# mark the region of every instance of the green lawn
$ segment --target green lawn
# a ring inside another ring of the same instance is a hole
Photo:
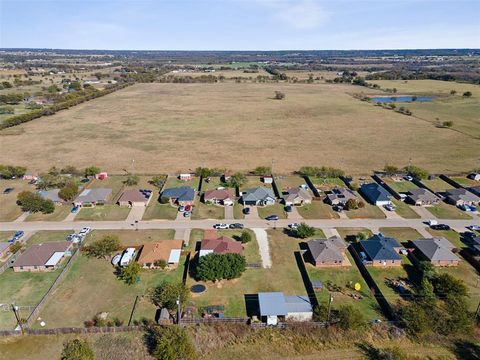
[[[66,205],[55,206],[55,210],[54,212],[50,214],[34,213],[30,214],[25,220],[26,221],[61,221],[65,219],[67,217],[71,210],[71,206],[64,204]]]
[[[28,239],[27,244],[29,246],[35,244],[39,244],[49,242],[67,241],[66,240],[66,236],[74,232],[73,231],[67,230],[62,230],[60,231],[38,231],[36,232]]]
[[[427,210],[435,216],[440,219],[471,219],[471,216],[452,205],[447,204],[442,202],[438,203],[440,204],[430,207],[426,207]]]
[[[9,240],[13,237],[14,233],[13,231],[0,231],[0,242],[5,242]]]
[[[304,178],[300,176],[290,175],[286,175],[288,176],[275,176],[275,181],[280,192],[285,192],[290,188],[297,188],[301,185],[305,184],[306,186],[306,182]]]
[[[149,203],[146,209],[142,220],[162,219],[173,220],[176,218],[178,210],[177,206],[174,206],[169,203],[165,204],[161,204],[158,200],[159,200],[159,190],[155,190]]]
[[[336,187],[345,187],[345,184],[341,179],[337,178],[322,178],[313,176],[309,177],[309,178],[314,186],[318,189],[323,190],[321,191],[329,190]]]
[[[407,181],[406,180],[396,181],[390,178],[384,178],[383,180],[394,190],[400,193],[401,192],[402,193],[410,191],[410,190],[418,188],[413,182]]]
[[[112,221],[125,220],[127,217],[131,209],[126,207],[121,207],[117,205],[104,205],[89,208],[88,207],[82,208],[77,215],[74,220],[77,221]]]
[[[23,191],[35,191],[34,186],[29,185],[27,181],[22,180],[18,179],[12,180],[0,180],[0,221],[6,221],[4,222],[12,221],[19,217],[22,213],[21,208],[16,204],[16,200],[19,193]],[[8,194],[3,194],[3,191],[7,188],[11,188],[15,189],[10,193]]]
[[[460,239],[460,234],[455,231],[451,229],[447,231],[438,230],[434,230],[430,228],[426,228],[426,229],[432,236],[437,237],[444,237],[448,240],[455,246],[458,248],[462,248],[466,246],[465,245]]]
[[[243,206],[237,202],[235,202],[234,205],[234,218],[237,219],[244,219],[245,217],[245,215],[243,213]]]
[[[181,258],[178,268],[174,270],[142,270],[139,283],[129,286],[115,276],[113,267],[108,260],[92,258],[80,254],[61,284],[55,291],[46,305],[40,316],[48,328],[59,327],[82,327],[84,322],[92,318],[100,312],[108,312],[108,318],[117,317],[127,323],[137,295],[141,296],[147,294],[149,290],[165,281],[181,281],[185,257]],[[146,297],[140,300],[135,312],[134,319],[148,318],[154,320],[156,308]]]
[[[246,176],[247,182],[246,180],[245,184],[240,187],[240,191],[243,192],[247,191],[249,189],[259,187],[272,188],[272,184],[266,184],[262,181],[262,177],[260,176]]]
[[[137,231],[133,229],[131,230],[95,230],[90,233],[85,239],[85,244],[89,244],[92,242],[100,239],[107,235],[113,235],[118,237],[122,246],[126,247],[129,246],[137,246],[146,243],[159,240],[170,240],[174,238],[174,230],[169,229],[141,230]]]
[[[353,305],[361,311],[367,320],[378,319],[382,315],[377,311],[378,305],[371,292],[359,271],[353,259],[347,250],[346,255],[352,266],[345,267],[325,268],[317,268],[306,262],[306,267],[311,281],[320,281],[324,284],[324,289],[316,293],[318,302],[327,304],[330,292],[327,288],[328,282],[335,286],[341,287],[341,291],[332,293],[334,297],[333,308],[346,304]],[[354,284],[359,283],[361,287],[360,291],[354,291]],[[362,297],[361,299],[355,299],[352,295],[353,293]]]
[[[396,239],[401,242],[405,242],[409,240],[415,240],[423,237],[421,235],[416,229],[405,227],[386,227],[384,228],[380,228],[379,231],[388,237],[392,237]]]
[[[358,234],[359,233],[363,233],[367,235],[369,237],[373,235],[372,231],[368,229],[364,228],[356,228],[352,227],[350,228],[347,227],[343,228],[336,228],[342,238],[345,239],[350,236],[354,236]]]
[[[187,186],[194,188],[196,192],[198,189],[199,182],[200,178],[198,177],[194,177],[190,180],[186,181],[179,180],[178,177],[172,176],[168,176],[168,178],[164,187],[164,189],[176,187]]]
[[[1,291],[0,298],[0,303],[9,304],[15,303],[18,306],[36,306],[51,285],[59,274],[61,270],[59,269],[53,272],[41,272],[37,273],[21,272],[16,273],[11,269],[7,269],[4,273],[0,275],[0,287]],[[13,312],[0,311],[0,329],[10,330],[15,328],[16,322]],[[20,317],[26,319],[33,308],[31,309],[21,309],[20,313]]]
[[[246,259],[247,263],[261,263],[261,257],[259,251],[258,243],[257,243],[255,235],[253,231],[249,229],[239,230],[241,229],[234,229],[230,230],[218,230],[219,235],[223,235],[231,238],[237,241],[239,241],[241,233],[244,231],[250,232],[252,239],[249,243],[243,244],[244,248],[244,255]]]
[[[478,186],[480,185],[480,181],[473,180],[469,178],[465,177],[449,177],[453,180],[462,185],[467,187]]]
[[[287,295],[304,295],[306,291],[294,257],[294,252],[299,250],[299,240],[287,236],[280,230],[268,230],[269,241],[271,250],[272,264],[272,268],[268,269],[247,269],[240,278],[227,281],[223,280],[216,283],[209,282],[205,284],[208,290],[201,294],[193,294],[191,301],[198,309],[207,305],[225,305],[225,316],[246,316],[246,308],[244,295],[249,294],[256,294],[263,291],[282,291]],[[189,287],[197,282],[190,277],[187,282]]]
[[[298,212],[303,218],[308,219],[334,219],[339,218],[338,214],[332,210],[331,206],[326,204],[321,201],[312,201],[312,204],[306,204],[300,207],[297,207]]]
[[[210,204],[206,204],[200,201],[200,200],[197,196],[191,217],[195,220],[202,219],[224,219],[225,210],[223,206],[216,205]]]
[[[257,208],[259,217],[263,219],[270,215],[275,215],[279,216],[280,219],[286,219],[287,215],[284,209],[284,205],[279,203],[275,203],[274,205],[264,206],[266,207],[258,206]]]
[[[346,215],[351,219],[366,218],[383,219],[386,217],[385,215],[379,207],[369,204],[365,202],[365,207],[354,210],[345,211]]]
[[[395,212],[402,217],[408,219],[417,219],[421,217],[407,204],[405,202],[394,199],[392,199],[392,201],[396,207],[396,208]]]
[[[213,190],[218,188],[219,187],[223,187],[224,185],[220,177],[216,177],[212,176],[214,177],[210,177],[208,182],[204,179],[203,178],[202,185],[202,192],[203,192],[207,190]]]
[[[428,180],[422,180],[422,183],[435,192],[443,192],[449,189],[453,189],[454,187],[449,184],[441,179],[439,178],[434,178],[436,179]]]

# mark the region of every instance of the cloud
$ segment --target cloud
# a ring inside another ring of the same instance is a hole
[[[273,18],[292,28],[303,30],[316,28],[326,23],[330,17],[330,13],[323,8],[317,0],[301,0],[297,1],[293,0],[259,0],[258,2],[270,8],[273,14]]]

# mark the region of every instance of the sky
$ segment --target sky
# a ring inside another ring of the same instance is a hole
[[[141,50],[304,50],[462,48],[480,48],[480,0],[254,0],[29,0],[0,0],[0,48],[51,48],[74,49]]]

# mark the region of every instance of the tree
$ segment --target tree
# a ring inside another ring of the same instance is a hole
[[[279,91],[275,91],[274,99],[279,100],[284,100],[286,96],[284,92]]]
[[[252,239],[251,233],[245,230],[241,232],[240,239],[243,244],[250,242]]]
[[[24,191],[19,193],[17,197],[17,204],[21,207],[23,212],[33,212],[31,213],[41,212],[45,214],[53,213],[55,209],[54,202],[48,199],[45,199],[38,194],[28,191]]]
[[[467,288],[464,282],[459,279],[454,277],[448,273],[443,273],[435,276],[432,282],[434,289],[436,295],[440,297],[457,296],[457,297],[462,296],[467,296],[468,292]]]
[[[239,254],[232,253],[222,254],[217,254],[211,253],[200,257],[196,271],[196,276],[199,280],[206,281],[213,281],[225,279],[231,279],[240,277],[246,268],[246,262],[245,257]]]
[[[61,175],[62,174],[70,174],[74,176],[81,176],[82,174],[82,172],[74,166],[68,165],[64,167],[60,170]]]
[[[452,95],[454,95],[458,92],[455,90],[451,90],[450,93]]]
[[[137,185],[139,181],[139,177],[136,175],[129,174],[125,180],[124,179],[124,184],[128,186],[132,186]]]
[[[18,241],[14,242],[11,246],[10,244],[9,251],[13,254],[14,254],[19,251],[22,247],[22,246],[21,242]]]
[[[151,181],[150,181],[152,185],[156,186],[157,188],[161,188],[163,186],[164,182],[164,178],[160,176],[154,176]]]
[[[61,355],[61,360],[94,360],[94,353],[93,351],[85,340],[74,339],[64,343],[63,349]]]
[[[247,180],[245,175],[239,172],[238,172],[233,175],[230,178],[227,183],[228,186],[233,187],[239,187],[243,186],[246,182]]]
[[[404,168],[404,170],[408,172],[411,176],[419,180],[425,179],[427,178],[429,174],[427,170],[421,168],[413,165],[409,165]]]
[[[167,262],[165,260],[161,259],[156,261],[155,260],[154,265],[157,267],[163,269],[167,266]]]
[[[351,305],[342,305],[338,311],[339,327],[345,330],[355,330],[365,325],[365,321],[362,313],[356,308]]]
[[[359,204],[358,200],[354,199],[348,199],[345,204],[345,210],[350,211],[350,210],[354,210],[359,208]]]
[[[464,92],[462,96],[465,97],[470,97],[472,96],[472,92],[471,91],[468,91]]]
[[[407,305],[403,305],[398,311],[398,316],[402,322],[407,332],[411,335],[417,337],[422,335],[426,333],[431,330],[431,319],[429,315],[425,312],[424,308],[415,302],[412,302]]]
[[[398,167],[395,166],[390,164],[386,164],[383,169],[386,175],[388,176],[392,176],[398,173],[399,171]]]
[[[78,91],[82,90],[82,87],[80,83],[81,82],[75,81],[69,84],[68,88],[72,90]]]
[[[84,247],[84,249],[89,257],[90,256],[100,258],[106,258],[114,252],[120,250],[120,242],[118,236],[114,235],[106,235],[101,239],[93,242],[89,245]]]
[[[90,176],[94,176],[99,173],[100,173],[100,168],[99,168],[95,166],[90,166],[85,169],[85,175],[86,177]]]
[[[314,309],[313,317],[314,321],[316,321],[323,322],[328,320],[328,305],[324,302],[320,302]]]
[[[298,237],[303,239],[314,236],[316,231],[315,232],[315,228],[310,226],[305,223],[301,223],[297,228],[296,230],[296,234]]]
[[[154,343],[153,358],[160,360],[177,360],[181,359],[190,360],[196,358],[195,350],[187,333],[185,328],[174,326],[167,326],[169,327],[155,328],[151,330]]]
[[[17,178],[23,177],[25,174],[27,169],[25,167],[17,166],[4,165],[0,165],[0,178],[8,179]]]
[[[443,127],[450,128],[453,126],[454,122],[450,120],[451,121],[444,121],[442,124]]]
[[[137,282],[138,277],[139,279],[139,274],[141,270],[141,267],[139,263],[135,261],[131,261],[127,266],[123,267],[120,271],[119,278],[123,280],[126,284],[131,285],[132,285]]]
[[[190,293],[188,288],[181,282],[168,282],[164,281],[164,282],[155,288],[152,292],[150,296],[153,303],[160,308],[165,308],[172,312],[177,310],[177,301],[179,298],[182,309],[185,305],[189,298]]]
[[[261,176],[270,175],[272,171],[271,172],[271,167],[265,166],[257,166],[253,171],[254,174],[257,175]]]
[[[58,193],[59,197],[66,201],[70,201],[74,199],[77,196],[78,192],[78,185],[73,181],[69,181]]]
[[[204,178],[212,176],[216,174],[220,174],[224,171],[221,169],[213,168],[209,168],[197,167],[195,171],[196,175]]]

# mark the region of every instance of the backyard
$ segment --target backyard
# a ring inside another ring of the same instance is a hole
[[[332,207],[326,204],[321,201],[312,201],[311,205],[310,203],[296,208],[301,216],[306,219],[333,219],[340,218],[338,214],[332,210]]]
[[[409,240],[416,240],[423,237],[421,235],[416,229],[405,227],[386,227],[384,228],[380,228],[379,231],[383,234],[388,237],[392,237],[396,239],[400,242],[406,242]]]
[[[94,241],[101,239],[105,236],[110,235],[116,236],[119,238],[121,245],[125,247],[130,246],[138,246],[150,242],[160,240],[169,240],[173,239],[174,235],[174,230],[141,230],[137,231],[133,230],[95,230],[90,233],[85,239],[85,244],[87,245]]]
[[[441,201],[438,205],[427,207],[425,208],[436,217],[440,219],[471,219],[471,216],[452,205],[447,204]]]

